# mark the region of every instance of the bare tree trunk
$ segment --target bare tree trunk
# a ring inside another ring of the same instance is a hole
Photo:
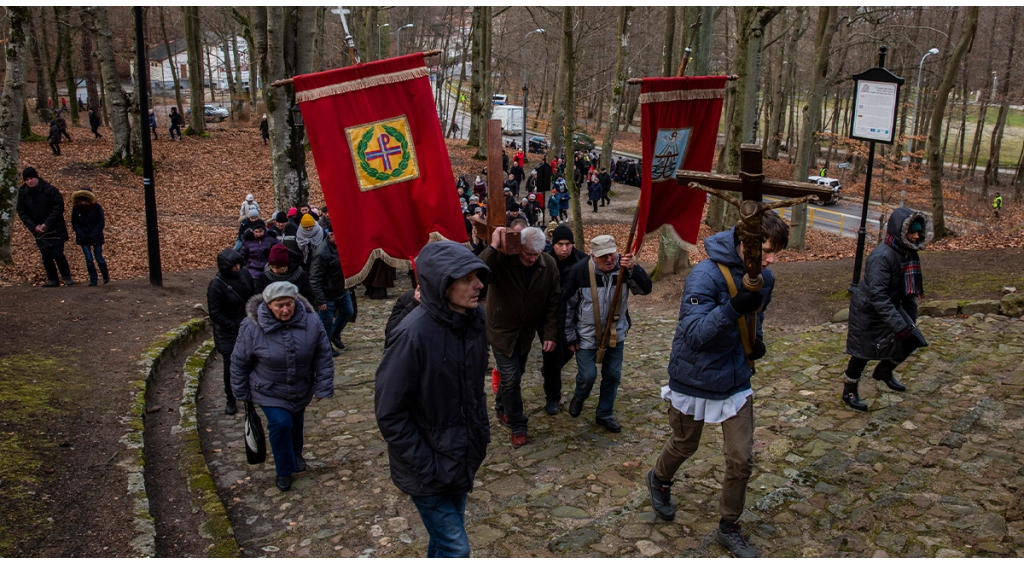
[[[626,86],[626,76],[625,61],[628,54],[628,47],[631,7],[621,6],[619,10],[616,29],[618,42],[615,70],[614,86],[612,96],[608,127],[605,131],[602,147],[600,160],[601,168],[605,168],[609,166],[614,144],[614,137],[619,124],[619,114],[623,92]],[[674,14],[674,9],[669,6],[669,12]]]
[[[181,87],[175,58],[175,54],[171,52],[171,45],[168,37],[164,13],[164,6],[159,7],[159,16],[162,36],[166,51],[172,79],[175,96],[175,100],[178,114],[184,116],[181,93]]]
[[[190,97],[190,111],[189,124],[184,133],[188,135],[205,136],[205,103],[203,85],[202,50],[202,44],[198,6],[186,6],[182,8],[184,17],[184,31],[188,61],[188,73]]]
[[[91,7],[97,31],[96,35],[98,54],[108,110],[108,123],[112,129],[113,149],[111,156],[106,162],[106,166],[126,166],[134,169],[134,160],[131,151],[131,125],[129,121],[129,101],[118,79],[110,26],[107,15],[107,8],[103,6]]]
[[[570,197],[570,206],[573,217],[573,229],[575,240],[584,241],[584,236],[580,200],[580,187],[575,184],[575,175],[571,172],[574,164],[572,139],[575,128],[575,87],[576,65],[574,47],[574,41],[573,8],[567,6],[563,8],[562,31],[562,47],[565,72],[565,96],[564,129],[563,138],[566,144],[566,171],[565,178]],[[579,17],[582,21],[582,12]]]
[[[79,12],[80,20],[82,21],[81,40],[82,58],[81,62],[82,70],[85,80],[88,100],[87,103],[88,108],[99,112],[100,104],[100,98],[97,86],[97,78],[93,61],[94,56],[93,49],[93,38],[95,31],[92,15],[87,8],[82,7]]]
[[[21,183],[19,172],[19,154],[21,130],[26,104],[25,79],[28,55],[26,47],[32,16],[29,7],[7,7],[9,28],[4,49],[6,70],[0,102],[0,164],[0,264],[12,264],[11,242],[15,213],[17,191]]]
[[[65,81],[65,86],[68,90],[69,110],[72,123],[79,124],[79,110],[77,102],[77,83],[73,69],[74,55],[72,44],[69,7],[63,7],[58,10],[54,10],[60,14],[56,22],[58,33],[58,49],[62,52],[63,60],[63,70]]]
[[[490,57],[489,49],[490,21],[491,11],[489,6],[474,6],[472,14],[472,65],[470,105],[471,109],[471,121],[468,145],[477,147],[477,151],[473,158],[483,159],[487,157],[486,123],[490,119],[491,101],[487,98],[488,84],[491,79],[488,72]]]
[[[242,115],[242,119],[248,121],[250,117],[252,109],[245,111],[245,105],[246,97],[242,83],[242,67],[240,51],[238,47],[238,38],[236,29],[231,28],[231,50],[233,61],[235,74],[234,79],[234,93],[232,99],[233,110]]]
[[[999,185],[998,172],[1001,149],[1001,145],[1010,103],[1009,91],[1013,66],[1016,61],[1014,57],[1015,45],[1022,19],[1022,7],[1016,6],[1011,19],[1011,35],[1005,48],[1007,52],[1007,64],[1005,68],[999,93],[1000,105],[997,121],[992,132],[988,161],[986,165],[983,189],[983,196],[987,197],[987,186],[992,185]]]
[[[210,53],[212,46],[206,45],[205,41],[201,43],[202,47],[202,51],[205,59],[205,68],[207,75],[207,80],[209,83],[210,95],[211,103],[216,103],[215,83],[213,79],[213,65],[211,64]]]
[[[1000,35],[993,31],[989,35],[988,51],[985,70],[983,77],[983,83],[978,95],[979,109],[970,154],[967,161],[968,179],[974,179],[982,142],[988,106],[993,102],[995,90],[990,79],[993,73],[993,61],[996,50],[996,37]],[[999,21],[999,6],[994,6],[993,25]],[[987,199],[988,193],[988,186],[983,184],[982,193],[983,197]]]
[[[565,53],[561,52],[558,61],[558,69],[555,79],[555,86],[553,96],[553,103],[551,107],[550,124],[551,149],[556,156],[560,155],[565,145],[564,133],[565,107],[565,82],[564,78],[566,74],[565,61]],[[561,49],[564,49],[565,41],[560,41]],[[566,17],[566,10],[563,9],[562,18]],[[565,22],[561,22],[564,30]],[[557,170],[552,173],[557,174]]]
[[[42,8],[37,15],[30,15],[30,28],[31,32],[30,51],[36,73],[36,111],[45,122],[53,119],[53,114],[49,106],[50,94],[41,52],[42,36],[40,30],[42,23]]]
[[[806,181],[811,165],[817,166],[816,130],[821,118],[821,107],[827,82],[830,49],[835,31],[838,8],[834,6],[819,8],[818,22],[816,31],[815,52],[811,82],[808,91],[808,100],[803,109],[804,116],[803,129],[799,143],[799,149],[793,180]],[[806,248],[807,204],[801,204],[794,207],[791,216],[790,248],[802,250]]]
[[[932,215],[935,237],[939,239],[953,233],[945,224],[942,180],[943,164],[944,158],[939,149],[939,140],[943,117],[949,94],[953,86],[961,60],[973,40],[977,29],[979,9],[976,5],[967,8],[967,13],[961,36],[948,61],[944,76],[939,86],[932,114],[927,149],[929,163],[932,194]]]
[[[739,169],[740,144],[753,142],[754,120],[757,103],[757,97],[761,63],[761,49],[763,45],[765,28],[782,8],[771,9],[748,6],[741,8],[737,31],[735,71],[739,78],[734,83],[736,98],[729,121],[726,156],[728,173],[737,173]]]
[[[48,29],[45,18],[45,7],[40,9],[40,17],[39,26],[42,33],[42,45],[49,89],[53,105],[55,111],[60,109],[59,104],[59,96],[56,79],[59,72],[63,53],[60,49],[56,49],[56,60],[51,59],[50,52],[50,43],[48,37]],[[60,18],[58,12],[61,8],[57,7],[53,7],[55,21]],[[59,33],[59,24],[57,28]]]
[[[666,13],[663,37],[663,42],[662,65],[661,76],[668,77],[675,75],[676,70],[673,64],[674,46],[674,42],[676,26],[676,7],[671,5],[666,7]]]

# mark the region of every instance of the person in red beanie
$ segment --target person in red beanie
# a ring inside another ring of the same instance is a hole
[[[285,245],[279,243],[272,246],[269,253],[267,264],[264,270],[255,281],[254,287],[255,293],[261,293],[271,283],[284,281],[294,284],[299,290],[300,295],[316,306],[314,292],[310,282],[309,274],[303,269],[299,262],[291,260],[289,251]]]

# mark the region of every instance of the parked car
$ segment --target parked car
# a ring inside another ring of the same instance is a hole
[[[548,151],[549,147],[549,143],[546,138],[539,136],[534,136],[528,139],[528,152],[533,153],[542,154]]]
[[[589,151],[593,150],[595,147],[595,140],[590,136],[582,132],[575,132],[573,135],[573,147],[574,151],[580,150]]]
[[[218,106],[207,104],[204,107],[204,117],[205,121],[212,122],[210,121],[222,122],[230,116],[228,109]],[[186,108],[186,116],[190,118],[191,108]]]
[[[815,176],[809,176],[808,181],[817,185],[829,188],[832,190],[832,197],[829,203],[836,203],[841,197],[841,190],[842,188],[838,179],[829,177]]]

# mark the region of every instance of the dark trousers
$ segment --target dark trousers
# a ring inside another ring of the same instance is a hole
[[[354,312],[351,296],[351,292],[347,291],[342,297],[335,300],[328,300],[326,304],[327,310],[319,310],[319,316],[331,340],[339,339],[342,332]]]
[[[869,360],[851,356],[846,371],[847,378],[855,379],[860,378]],[[899,364],[885,358],[885,360],[880,360],[874,371],[874,377],[877,379],[883,379],[892,375],[894,370]]]
[[[158,139],[157,130],[157,126],[156,128],[155,126],[150,128],[154,139]]]
[[[747,485],[753,468],[753,441],[754,423],[751,397],[747,401],[737,414],[721,423],[724,442],[723,449],[726,465],[720,500],[720,514],[725,521],[736,522],[743,512]],[[704,424],[670,406],[669,411],[669,421],[672,433],[654,467],[655,476],[662,482],[670,482],[681,464],[698,450]]]
[[[100,273],[103,277],[105,283],[109,280],[109,274],[106,262],[102,254],[102,245],[81,245],[85,258],[87,270],[90,278],[90,282],[94,283],[98,283],[98,277],[96,267],[98,265]]]
[[[53,155],[61,155],[60,145],[59,141],[57,142],[49,142],[49,145],[52,151]]]
[[[467,493],[463,492],[454,494],[426,496],[410,496],[429,535],[426,558],[442,557],[468,558],[471,554],[469,541],[465,527],[464,517]]]
[[[180,141],[182,137],[180,125],[171,125],[169,129],[170,138],[173,140],[174,138],[175,132],[177,132],[178,138]]]
[[[274,458],[277,476],[291,476],[296,470],[296,459],[302,454],[303,442],[304,408],[294,413],[284,408],[261,406],[267,420],[267,432],[268,438]]]
[[[545,395],[546,402],[559,402],[561,398],[562,385],[561,376],[562,370],[567,363],[574,357],[574,353],[559,339],[553,352],[542,352],[543,360],[542,368],[543,384]]]
[[[93,138],[97,139],[102,137],[102,135],[98,133],[98,126],[94,126],[96,127],[91,127],[91,130],[95,137]]]
[[[71,279],[71,275],[69,265],[64,252],[64,246],[62,242],[61,244],[55,246],[39,247],[44,268],[46,272],[48,281],[59,281],[58,274],[66,280]]]
[[[70,136],[66,130],[65,129],[61,129],[60,131],[61,135],[62,138],[66,138],[69,142],[72,140]]]
[[[495,398],[495,410],[499,413],[504,413],[513,432],[518,433],[526,433],[528,419],[524,413],[521,386],[522,376],[525,370],[528,353],[506,356],[492,346],[496,367],[501,376],[501,382]]]
[[[230,370],[231,368],[230,355],[222,355],[224,368],[223,375],[225,393],[227,400],[234,401],[233,392],[231,386],[231,374]]]

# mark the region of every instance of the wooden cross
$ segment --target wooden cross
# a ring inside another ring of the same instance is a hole
[[[761,220],[765,212],[778,208],[791,206],[806,202],[828,203],[832,197],[831,189],[805,182],[766,179],[763,173],[762,152],[759,145],[745,144],[741,146],[741,170],[739,175],[725,175],[682,170],[677,171],[677,182],[709,193],[725,200],[739,209],[740,219],[737,228],[739,239],[744,244],[744,287],[751,292],[759,290],[764,285],[761,273],[761,259],[762,249]],[[789,198],[784,200],[767,204],[762,202],[762,195],[774,195]],[[742,195],[742,201],[728,195],[725,191],[739,191]]]

